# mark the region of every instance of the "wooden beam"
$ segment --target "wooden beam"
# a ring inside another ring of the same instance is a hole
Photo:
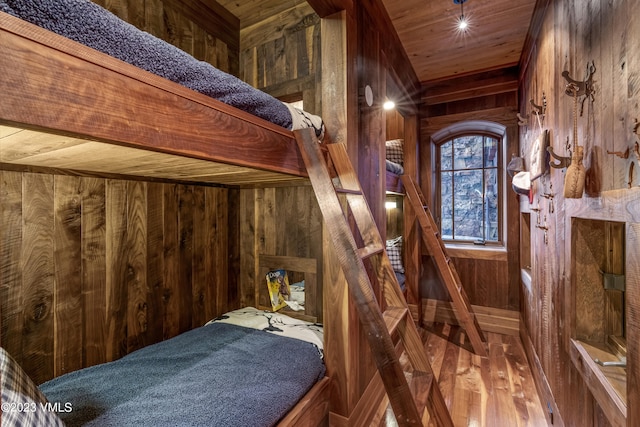
[[[422,133],[432,134],[441,129],[455,123],[470,120],[486,120],[506,124],[515,123],[517,119],[516,114],[517,110],[513,107],[498,107],[479,110],[474,110],[461,113],[430,117],[423,119]]]
[[[307,0],[307,2],[315,11],[321,18],[325,18],[331,15],[339,12],[343,10],[350,14],[352,13],[355,7],[353,0]]]
[[[432,105],[464,100],[471,98],[493,95],[508,92],[515,92],[518,88],[518,71],[517,67],[510,67],[471,75],[432,82],[427,82],[423,83],[423,93],[422,100],[427,105]]]

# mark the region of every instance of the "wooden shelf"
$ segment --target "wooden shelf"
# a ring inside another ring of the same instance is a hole
[[[575,367],[581,375],[584,381],[612,425],[626,425],[627,410],[626,373],[626,368],[616,367],[602,367],[593,360],[598,359],[605,361],[615,361],[619,360],[615,355],[605,350],[601,346],[595,345],[572,339],[570,351],[571,359]]]

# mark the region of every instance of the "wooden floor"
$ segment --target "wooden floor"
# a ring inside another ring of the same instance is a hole
[[[545,419],[546,405],[541,404],[524,350],[518,337],[485,332],[490,356],[484,359],[456,344],[460,342],[464,332],[458,327],[438,324],[431,327],[429,331],[421,330],[425,347],[441,390],[451,414],[455,426],[519,427],[547,426],[551,424]],[[383,420],[375,424],[381,427],[398,426],[389,406]],[[425,426],[436,426],[430,420],[426,411],[422,420]]]

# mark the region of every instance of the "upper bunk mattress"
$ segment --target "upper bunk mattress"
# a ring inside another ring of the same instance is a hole
[[[36,25],[162,77],[290,130],[306,127],[314,127],[317,138],[322,138],[324,127],[320,118],[284,103],[235,77],[218,69],[206,62],[198,60],[176,47],[127,23],[100,6],[88,0],[0,0],[0,11],[5,12]]]

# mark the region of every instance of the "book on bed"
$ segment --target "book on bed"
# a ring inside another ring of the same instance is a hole
[[[266,276],[266,280],[271,304],[273,310],[277,311],[287,306],[287,301],[289,301],[291,293],[288,276],[286,270],[279,269],[277,270],[269,271]]]

